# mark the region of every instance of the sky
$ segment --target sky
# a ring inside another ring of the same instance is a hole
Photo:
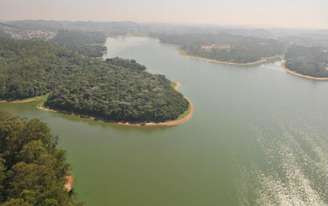
[[[313,28],[328,29],[328,0],[0,0],[0,20],[12,20],[33,19],[56,20],[111,21],[128,21],[156,23],[195,24],[203,24],[233,26],[279,27],[296,28]]]

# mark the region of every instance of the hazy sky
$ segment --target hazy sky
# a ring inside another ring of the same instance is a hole
[[[328,29],[328,0],[0,0],[0,20],[37,19],[66,20],[82,20],[111,21],[124,20],[142,22],[186,23],[229,25],[245,25],[258,26],[281,27],[322,28]]]

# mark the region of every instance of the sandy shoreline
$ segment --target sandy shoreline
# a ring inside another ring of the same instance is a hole
[[[74,181],[74,177],[72,176],[66,176],[65,179],[65,183],[64,188],[66,192],[70,193],[73,189]]]
[[[292,70],[287,67],[286,63],[283,63],[282,67],[286,70],[287,73],[298,77],[310,80],[324,81],[328,81],[328,77],[317,77],[301,74],[296,72]]]
[[[136,127],[154,128],[173,127],[181,125],[192,119],[192,117],[194,110],[193,104],[191,102],[188,98],[186,98],[189,103],[189,105],[188,110],[184,113],[182,118],[179,118],[175,120],[165,121],[167,122],[151,123],[153,122],[147,123],[127,123],[121,122],[113,123],[113,124],[121,126]]]
[[[234,65],[239,66],[253,66],[268,63],[281,60],[283,58],[280,56],[275,56],[264,58],[260,60],[254,62],[246,63],[238,63],[223,61],[216,60],[203,57],[201,57],[189,54],[185,51],[181,49],[178,49],[180,55],[196,60],[206,61],[206,62],[214,64]]]
[[[154,123],[156,122],[140,123],[134,123],[120,122],[112,123],[112,124],[121,126],[136,127],[154,128],[173,127],[181,125],[192,119],[193,114],[194,110],[194,107],[191,101],[186,97],[184,97],[188,102],[189,106],[187,110],[182,114],[180,115],[183,116],[175,120],[172,120],[164,122]],[[173,81],[172,84],[174,90],[178,91],[181,86],[181,83],[178,81]]]
[[[57,113],[61,111],[58,111],[48,108],[44,106],[44,102],[43,102],[39,104],[38,104],[36,108],[42,111],[48,112],[52,112]]]

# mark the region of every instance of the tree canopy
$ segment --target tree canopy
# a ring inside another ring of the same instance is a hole
[[[57,149],[57,138],[52,135],[46,124],[37,119],[28,120],[20,118],[4,112],[0,112],[0,204],[3,206],[73,206],[77,205],[70,194],[65,191],[64,187],[66,176],[69,175],[69,166],[66,161],[64,151]]]
[[[247,36],[234,35],[226,33],[210,34],[203,33],[201,34],[152,34],[158,38],[164,43],[174,44],[179,46],[185,52],[190,55],[221,61],[244,64],[247,63],[252,63],[268,57],[278,56],[283,54],[284,46],[282,43],[274,39],[253,37]]]
[[[315,77],[328,77],[328,50],[323,48],[317,47],[309,47],[297,45],[293,45],[291,46],[290,46],[286,54],[286,66],[290,69],[298,73]]]
[[[78,52],[82,55],[88,56],[91,57],[101,57],[106,50],[107,49],[103,46],[106,39],[105,33],[101,32],[84,32],[80,31],[64,30],[59,30],[56,35],[51,41],[56,43],[62,46]]]
[[[152,74],[148,73],[145,66],[139,64],[133,60],[126,60],[118,58],[103,60],[82,55],[76,50],[65,47],[49,42],[38,40],[17,40],[6,38],[0,38],[0,99],[12,100],[32,97],[49,94],[45,106],[64,112],[90,116],[109,121],[117,121],[141,123],[148,122],[161,122],[169,120],[173,120],[177,118],[188,109],[188,101],[178,92],[173,89],[170,82],[164,75]]]

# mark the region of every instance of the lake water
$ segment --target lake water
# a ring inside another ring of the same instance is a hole
[[[288,75],[278,63],[248,67],[214,64],[181,56],[175,47],[161,44],[155,39],[139,37],[124,37],[115,39],[109,38],[106,44],[109,49],[107,57],[117,56],[134,59],[148,67],[150,72],[165,74],[169,79],[181,82],[181,92],[191,99],[195,107],[195,112],[192,120],[185,124],[174,128],[158,129],[127,128],[55,113],[39,111],[35,107],[36,103],[20,104],[1,104],[0,109],[12,112],[28,118],[38,118],[48,123],[54,134],[60,136],[60,146],[67,151],[68,159],[72,166],[76,181],[75,188],[79,199],[91,206],[207,206],[220,205],[224,206],[245,205],[328,205],[328,82],[317,82]]]

